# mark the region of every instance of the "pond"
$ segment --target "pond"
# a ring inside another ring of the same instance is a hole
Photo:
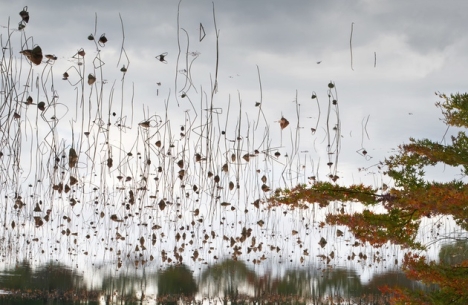
[[[89,28],[63,47],[55,41],[42,44],[45,31],[28,19],[36,12],[24,6],[14,23],[2,27],[0,134],[0,255],[0,304],[97,304],[214,303],[387,304],[390,296],[381,292],[384,286],[430,291],[438,288],[407,279],[401,270],[407,249],[386,241],[374,246],[353,234],[354,225],[333,225],[326,221],[328,215],[352,215],[368,209],[377,214],[384,212],[385,201],[370,207],[344,197],[324,206],[299,198],[295,204],[277,204],[272,199],[278,189],[287,190],[299,185],[313,186],[327,180],[331,186],[354,183],[354,175],[345,173],[357,157],[360,166],[355,179],[376,185],[372,198],[393,198],[385,192],[391,183],[381,162],[369,164],[373,158],[363,145],[368,119],[360,120],[362,137],[360,148],[352,154],[343,153],[345,135],[342,124],[340,84],[327,80],[304,101],[296,89],[293,101],[272,106],[265,100],[261,69],[256,65],[254,72],[256,98],[252,97],[252,84],[248,83],[246,98],[236,86],[222,86],[230,81],[220,64],[220,40],[214,4],[209,6],[209,18],[196,23],[196,35],[179,25],[180,2],[176,8],[177,27],[157,32],[162,40],[169,32],[175,40],[163,50],[143,49],[133,40],[126,40],[125,21],[119,13],[112,24],[114,35],[102,33],[99,13],[94,14]],[[430,213],[421,222],[415,221],[419,241],[428,248],[417,252],[435,260],[456,264],[466,258],[466,231],[447,215],[430,218]],[[441,244],[444,239],[459,240],[454,244]],[[109,19],[104,19],[102,27],[110,25]]]
[[[406,279],[403,273],[396,269],[377,274],[367,281],[363,281],[361,276],[358,272],[344,268],[336,268],[326,267],[322,269],[311,266],[293,269],[278,270],[275,266],[270,266],[263,273],[258,273],[244,262],[229,259],[205,268],[197,273],[185,265],[172,266],[159,271],[149,265],[136,270],[133,266],[123,266],[119,271],[111,270],[104,265],[87,270],[86,274],[79,272],[59,263],[50,263],[33,268],[26,262],[20,263],[16,266],[2,270],[0,278],[0,285],[3,289],[0,301],[4,304],[77,304],[86,300],[90,304],[151,304],[181,301],[188,303],[269,303],[328,304],[332,302],[344,304],[386,304],[388,297],[383,296],[379,290],[379,286],[386,285],[422,289],[422,285]]]

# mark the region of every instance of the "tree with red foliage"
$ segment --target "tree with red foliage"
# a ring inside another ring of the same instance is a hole
[[[425,168],[441,163],[454,167],[461,167],[464,178],[468,173],[468,138],[464,131],[468,126],[468,93],[447,95],[436,93],[442,101],[435,104],[441,109],[446,125],[461,129],[457,135],[451,137],[451,144],[445,145],[428,139],[418,140],[411,138],[409,144],[401,145],[397,153],[379,164],[385,170],[385,174],[393,179],[394,186],[378,189],[363,185],[340,186],[327,182],[315,182],[311,185],[299,185],[292,189],[277,190],[269,200],[272,206],[285,205],[297,208],[304,208],[311,204],[317,204],[322,208],[333,202],[358,202],[367,207],[361,212],[348,214],[343,211],[338,214],[329,214],[326,219],[328,224],[345,225],[360,240],[375,246],[380,246],[388,242],[398,245],[407,250],[403,264],[403,268],[409,278],[421,281],[428,285],[436,284],[438,288],[428,292],[418,291],[410,291],[395,287],[382,287],[382,292],[391,293],[394,304],[468,304],[468,259],[455,264],[428,261],[426,257],[417,255],[415,251],[426,248],[416,238],[421,220],[425,217],[440,216],[451,216],[461,228],[468,231],[468,185],[461,179],[444,183],[429,181],[425,178]],[[384,213],[374,213],[369,207],[380,206],[384,208]]]

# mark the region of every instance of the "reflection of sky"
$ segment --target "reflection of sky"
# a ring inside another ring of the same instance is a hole
[[[296,161],[290,165],[300,173],[297,181],[286,171],[282,178],[284,159],[242,166],[238,171],[245,174],[244,184],[257,182],[256,167],[260,165],[262,174],[271,174],[271,181],[280,185],[302,182],[319,168],[321,179],[326,179],[328,158],[326,148],[327,85],[331,80],[336,84],[341,125],[340,159],[337,173],[342,183],[368,182],[377,187],[387,180],[373,165],[387,156],[391,150],[411,136],[441,140],[445,130],[435,105],[434,90],[449,93],[464,90],[464,75],[467,63],[465,30],[468,22],[462,13],[467,5],[461,1],[451,6],[425,1],[359,1],[351,4],[335,1],[319,2],[297,1],[292,4],[282,1],[255,2],[239,1],[224,2],[215,1],[216,19],[219,36],[219,90],[214,99],[214,106],[223,110],[215,125],[227,130],[226,139],[235,139],[237,124],[241,125],[241,135],[246,139],[238,150],[247,153],[257,147],[268,152],[274,147],[284,155],[294,155],[293,142],[298,142]],[[179,24],[191,38],[188,46],[184,30],[180,30],[181,58],[177,63],[177,6],[174,1],[146,2],[138,6],[122,1],[108,4],[83,1],[64,4],[59,1],[49,1],[47,5],[32,5],[19,0],[13,8],[7,1],[0,1],[1,6],[0,25],[6,26],[9,15],[11,27],[15,28],[20,16],[16,14],[27,4],[31,17],[24,33],[42,47],[44,54],[53,53],[59,58],[53,67],[53,84],[49,68],[34,67],[33,84],[40,73],[49,96],[33,87],[23,98],[30,94],[37,100],[49,99],[52,85],[59,97],[55,115],[61,118],[57,146],[67,154],[74,130],[76,144],[82,140],[88,151],[80,156],[80,183],[98,184],[101,180],[93,177],[91,169],[84,171],[86,156],[96,156],[97,164],[106,164],[106,152],[94,150],[80,132],[93,129],[90,139],[102,144],[107,139],[89,119],[76,104],[81,102],[74,87],[61,79],[61,74],[78,63],[72,56],[82,47],[86,52],[83,76],[91,73],[101,76],[96,59],[97,53],[94,43],[86,39],[97,23],[96,38],[105,33],[109,41],[99,54],[104,61],[102,80],[106,80],[101,97],[85,83],[83,103],[94,112],[102,101],[103,122],[107,123],[109,107],[117,116],[109,116],[113,125],[122,114],[129,126],[133,111],[133,129],[111,133],[110,141],[114,156],[124,156],[131,150],[136,161],[136,152],[144,148],[133,144],[153,134],[136,127],[136,123],[158,116],[164,120],[165,103],[174,139],[179,140],[179,128],[187,117],[205,120],[216,61],[215,34],[211,1],[181,2]],[[137,223],[174,220],[177,208],[171,206],[166,214],[155,211],[146,212],[130,226],[107,222],[110,214],[124,215],[125,210],[117,204],[125,200],[126,193],[120,193],[111,188],[109,198],[116,206],[70,209],[66,195],[54,211],[54,231],[31,228],[31,233],[49,242],[62,239],[61,231],[68,226],[92,235],[98,230],[97,237],[79,245],[79,252],[87,251],[99,258],[115,257],[101,251],[107,245],[99,239],[115,237],[115,228],[134,239],[121,246],[122,250],[134,248],[140,234],[147,232]],[[282,210],[265,215],[256,212],[229,219],[224,226],[216,224],[228,213],[223,209],[204,207],[201,212],[209,216],[213,226],[200,225],[197,240],[203,239],[202,229],[216,230],[219,236],[238,236],[242,227],[235,224],[239,221],[256,227],[255,234],[281,234],[274,240],[283,250],[281,254],[299,259],[300,255],[290,253],[297,245],[294,239],[283,241],[295,229],[315,257],[315,252],[328,254],[336,244],[329,243],[324,250],[319,249],[320,233],[307,235],[299,213],[282,216]],[[24,111],[31,115],[22,128],[28,135],[28,149],[23,150],[23,180],[30,184],[38,178],[28,168],[36,168],[37,159],[30,159],[30,152],[41,151],[45,155],[51,150],[44,144],[40,146],[31,139],[37,125],[40,139],[53,143],[48,127],[32,115],[34,107]],[[190,52],[199,52],[191,68],[194,87],[187,92],[195,108],[179,92],[186,84],[179,70],[186,68],[186,49]],[[241,194],[221,193],[234,202],[237,210],[252,209],[251,202],[264,194],[257,188]],[[15,32],[13,53],[27,71],[28,63],[18,54],[25,39]],[[317,106],[310,98],[313,91],[317,93],[321,107],[321,120],[316,135],[310,132],[318,117]],[[124,175],[143,174],[141,168],[122,162]],[[124,58],[117,64],[123,40],[119,12],[122,16],[125,38],[124,47],[130,62]],[[254,104],[260,100],[257,64],[261,75],[263,120]],[[452,179],[448,168],[434,171],[433,177]],[[60,218],[63,213],[81,214],[69,224]],[[181,208],[188,220],[195,206],[186,203]],[[281,132],[278,123],[283,115],[291,124]],[[364,147],[373,158],[368,161],[356,152]],[[173,238],[180,223],[174,222],[166,240]],[[155,56],[168,52],[166,64],[158,62]],[[28,207],[28,213],[17,217],[17,223],[29,217],[34,206]],[[232,143],[222,141],[228,152],[236,151]],[[123,83],[120,69],[124,63],[128,69]],[[207,36],[199,42],[200,22]],[[257,221],[264,217],[266,230],[259,229]],[[321,234],[332,238],[336,232],[332,228]],[[217,246],[220,253],[230,242],[225,242]],[[105,211],[107,223],[99,218],[100,211]],[[158,244],[155,251],[172,247]],[[48,175],[44,169],[37,174],[43,178]],[[236,178],[235,173],[225,177],[226,181]],[[226,155],[219,153],[216,158],[221,162]],[[262,141],[268,127],[270,138]],[[242,113],[242,123],[237,123],[238,113]],[[351,28],[352,32],[352,63],[350,49]],[[150,139],[153,144],[162,132]],[[100,166],[94,169],[97,175],[101,175]],[[331,113],[333,128],[335,113],[333,109]],[[258,120],[260,128],[252,132]],[[364,167],[371,167],[368,171],[357,171]],[[133,93],[134,98],[133,110],[130,103]],[[299,170],[305,163],[307,172]],[[298,109],[294,102],[297,93]],[[305,212],[313,220],[313,213]],[[25,81],[27,73],[20,76]]]
[[[334,1],[323,3],[296,2],[292,5],[281,1],[262,3],[243,2],[227,3],[215,1],[220,50],[219,93],[216,98],[216,106],[226,109],[230,93],[233,106],[238,104],[238,91],[243,103],[243,111],[249,113],[249,120],[255,120],[257,109],[253,106],[260,98],[256,64],[261,69],[264,109],[269,126],[275,127],[283,114],[291,123],[291,129],[283,133],[283,137],[290,138],[297,121],[293,101],[297,95],[301,108],[301,151],[309,151],[316,163],[320,155],[325,165],[326,155],[322,134],[311,135],[310,130],[317,118],[317,109],[310,97],[312,91],[316,92],[322,104],[322,124],[327,102],[326,84],[332,79],[338,87],[342,139],[340,176],[347,182],[372,181],[381,178],[365,179],[357,172],[357,168],[370,166],[388,156],[390,149],[412,137],[428,137],[441,141],[445,130],[439,119],[441,115],[433,105],[437,99],[433,93],[439,91],[448,93],[463,91],[462,82],[467,59],[464,51],[467,43],[463,35],[467,20],[460,15],[466,5],[462,2],[448,6],[434,2],[430,5],[424,2],[361,1],[351,4]],[[97,16],[97,38],[104,32],[109,40],[101,55],[105,59],[106,69],[103,76],[107,81],[106,100],[112,83],[117,79],[114,95],[120,92],[120,78],[117,63],[122,36],[119,12],[125,25],[125,49],[131,62],[126,78],[125,101],[131,97],[131,83],[135,86],[135,113],[140,114],[146,106],[150,114],[159,113],[170,91],[171,119],[191,107],[187,102],[175,108],[174,93],[175,64],[177,56],[177,5],[167,1],[155,3],[147,2],[138,6],[124,2],[111,5],[81,1],[71,4],[56,3],[45,6],[29,5],[31,20],[26,29],[26,35],[34,37],[34,43],[41,45],[45,53],[55,53],[59,59],[54,68],[57,77],[70,66],[69,58],[83,47],[89,56],[88,61],[96,54],[93,44],[86,40],[87,35],[94,32],[95,12]],[[195,89],[209,91],[210,77],[214,77],[215,41],[211,1],[199,1],[194,3],[181,1],[179,26],[186,30],[190,38],[189,52],[201,52],[192,69],[195,81]],[[55,83],[61,101],[73,110],[69,104],[75,97],[62,82]],[[2,10],[0,18],[6,21],[9,15],[12,27],[16,27],[17,13],[26,4],[20,1],[16,10]],[[168,51],[168,65],[159,64],[154,57]],[[364,147],[373,158],[368,162],[355,151]],[[200,22],[204,27],[207,36],[202,42],[198,42]],[[352,49],[353,53],[352,70],[349,41],[353,22]],[[181,48],[186,51],[185,33],[181,30]],[[363,124],[369,116],[367,130],[369,138],[363,131]],[[162,82],[160,89],[155,87],[156,82]],[[183,69],[183,59],[178,68]]]

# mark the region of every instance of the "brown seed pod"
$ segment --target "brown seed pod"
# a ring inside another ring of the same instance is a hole
[[[54,60],[54,61],[58,59],[57,56],[50,54],[46,54],[45,56],[47,59]]]
[[[327,243],[326,239],[325,239],[322,237],[321,238],[319,243],[318,243],[323,249],[324,247]]]
[[[285,128],[289,125],[289,121],[283,117],[282,117],[279,122],[280,122],[280,126],[282,130],[283,129]]]
[[[177,163],[177,164],[179,168],[183,168],[184,166],[184,161],[183,160],[179,160]]]
[[[78,182],[78,181],[74,176],[70,176],[70,185],[72,186]]]
[[[167,204],[163,201],[165,200],[161,200],[158,205],[161,211],[165,209],[166,205]]]
[[[99,41],[100,45],[104,46],[105,44],[105,42],[106,44],[108,40],[105,35],[106,34],[102,34],[99,39]]]
[[[41,217],[35,216],[34,219],[36,228],[41,227],[43,225],[43,221],[42,221]]]
[[[39,103],[38,104],[38,109],[42,111],[46,110],[45,109],[45,102],[41,102]]]
[[[116,214],[112,214],[110,217],[110,219],[116,222],[123,222],[123,220],[120,220]]]
[[[182,180],[185,174],[185,170],[181,170],[178,172],[178,176],[180,180],[181,179]]]
[[[157,58],[160,62],[164,63],[167,63],[166,59],[165,61],[165,57],[166,57],[168,53],[166,52],[161,54],[157,56],[156,55],[156,60]]]
[[[20,51],[20,53],[24,55],[30,61],[36,65],[39,65],[42,61],[43,57],[42,50],[38,45],[31,50],[28,50],[30,49]]]
[[[89,85],[93,85],[95,83],[96,79],[96,77],[94,75],[90,74],[88,76],[88,83]]]
[[[26,6],[25,6],[22,11],[19,12],[20,17],[21,15],[22,21],[23,21],[27,23],[29,22],[29,17],[30,19],[29,13],[27,11],[28,7]]]
[[[260,200],[258,199],[254,201],[253,204],[256,208],[259,208],[260,204]]]
[[[75,149],[74,148],[70,148],[69,153],[69,166],[70,168],[74,168],[76,166],[78,159],[78,157]]]
[[[140,126],[144,128],[149,128],[151,125],[150,121],[142,121],[144,122],[140,122],[139,125]]]

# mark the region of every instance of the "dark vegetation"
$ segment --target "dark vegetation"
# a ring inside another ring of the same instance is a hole
[[[325,182],[317,182],[311,186],[301,185],[289,190],[277,190],[271,201],[275,205],[285,205],[306,208],[311,203],[315,203],[323,207],[335,201],[352,203],[358,202],[368,207],[361,212],[330,214],[325,218],[328,224],[346,225],[357,238],[379,248],[388,243],[399,245],[408,250],[404,257],[403,268],[409,278],[421,281],[428,285],[435,284],[439,288],[430,293],[404,291],[400,288],[383,287],[382,291],[394,294],[393,302],[405,304],[467,304],[468,294],[464,287],[468,287],[468,261],[462,250],[457,259],[442,259],[438,262],[429,260],[419,250],[423,250],[438,240],[448,240],[454,242],[460,250],[464,249],[467,240],[466,231],[468,227],[468,186],[464,180],[468,171],[468,139],[464,131],[468,126],[468,94],[454,94],[449,96],[437,93],[442,102],[436,104],[442,111],[445,123],[450,127],[457,127],[461,129],[456,136],[451,136],[449,143],[441,143],[426,139],[419,140],[411,139],[409,144],[401,145],[397,154],[387,158],[381,165],[385,170],[385,174],[393,179],[395,186],[378,189],[363,185],[340,186]],[[464,230],[459,233],[455,230],[447,235],[436,234],[434,240],[427,244],[419,243],[417,236],[422,220],[436,218],[431,233],[444,224],[441,220],[447,217],[454,220]],[[425,179],[425,168],[439,163],[460,168],[463,178],[444,183]],[[384,212],[371,211],[374,206],[384,207]]]

